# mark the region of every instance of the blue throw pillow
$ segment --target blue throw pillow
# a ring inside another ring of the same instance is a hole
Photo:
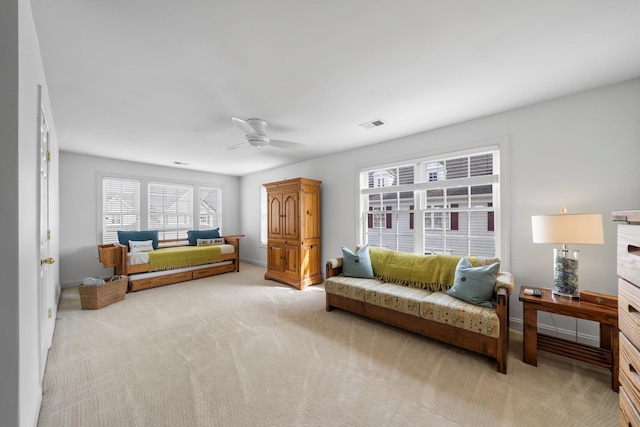
[[[143,241],[152,240],[152,245],[154,250],[158,249],[159,238],[158,235],[158,230],[152,230],[150,231],[117,231],[118,239],[119,243],[125,246],[129,247],[129,241]]]
[[[189,244],[191,246],[197,246],[197,239],[210,239],[219,238],[220,236],[219,232],[219,228],[208,230],[191,230],[187,232]]]
[[[490,308],[494,307],[493,301],[494,288],[500,268],[500,263],[498,262],[488,266],[474,267],[471,264],[464,256],[458,263],[456,268],[453,286],[445,293],[459,299],[473,304]]]
[[[369,246],[366,245],[362,247],[355,253],[343,246],[342,249],[343,260],[342,271],[343,275],[351,277],[364,278],[375,278],[373,271],[369,254]]]

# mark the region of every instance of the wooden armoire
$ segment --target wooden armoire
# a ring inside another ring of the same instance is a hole
[[[310,285],[322,283],[320,244],[320,191],[321,181],[304,178],[296,178],[282,181],[264,184],[267,192],[267,210],[268,232],[267,255],[267,272],[264,278],[274,280],[291,285],[301,290]]]

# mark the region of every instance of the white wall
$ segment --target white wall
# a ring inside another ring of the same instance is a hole
[[[515,276],[517,289],[510,299],[513,328],[521,327],[522,309],[517,296],[520,285],[552,287],[552,245],[532,244],[530,218],[533,214],[557,214],[564,205],[571,213],[601,213],[604,220],[605,245],[580,247],[580,289],[617,295],[616,268],[616,226],[610,219],[612,210],[640,208],[640,79],[636,79],[416,135],[243,177],[241,186],[242,202],[242,230],[247,236],[244,254],[245,260],[266,266],[266,249],[258,245],[260,208],[259,187],[262,183],[301,176],[322,181],[322,261],[340,255],[340,245],[352,247],[358,242],[356,226],[357,204],[357,175],[359,165],[367,165],[455,150],[474,143],[507,135],[510,141],[510,166],[509,193],[509,269]],[[581,322],[578,330],[589,339],[598,334],[596,326],[590,322]],[[572,319],[553,317],[560,329],[576,330]],[[551,317],[541,314],[538,322],[552,326]]]
[[[222,223],[221,232],[225,234],[240,234],[240,178],[232,176],[193,171],[170,167],[164,167],[64,152],[61,152],[60,185],[61,227],[60,250],[60,276],[62,287],[73,287],[81,283],[83,277],[96,275],[103,276],[114,274],[112,268],[104,269],[98,260],[97,245],[101,243],[97,239],[99,201],[102,197],[98,181],[98,173],[110,173],[175,181],[204,183],[222,187]],[[241,254],[244,243],[241,238]]]
[[[4,244],[0,247],[0,270],[2,274],[2,285],[0,289],[0,410],[2,426],[36,426],[42,392],[40,370],[38,301],[39,241],[39,135],[38,122],[40,102],[39,86],[43,88],[43,103],[51,125],[50,146],[54,159],[58,151],[45,78],[29,0],[8,0],[0,3],[0,134],[2,141],[2,154],[0,162],[0,182],[3,200],[0,210],[0,238]],[[50,169],[52,206],[51,227],[55,229],[58,223],[57,200],[57,167]],[[54,294],[59,295],[58,266],[54,266]],[[50,255],[57,259],[57,241],[54,233]]]

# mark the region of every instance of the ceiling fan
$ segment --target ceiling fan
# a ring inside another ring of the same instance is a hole
[[[241,147],[247,145],[260,148],[260,147],[271,146],[283,149],[294,149],[302,147],[304,145],[294,142],[270,139],[266,134],[266,130],[268,123],[264,120],[255,118],[247,119],[246,121],[232,116],[232,120],[236,127],[237,127],[246,134],[245,138],[245,142],[226,147],[226,150],[233,150]]]

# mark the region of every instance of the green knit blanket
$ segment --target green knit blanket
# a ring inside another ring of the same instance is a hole
[[[375,277],[387,283],[391,283],[434,291],[446,291],[453,285],[455,270],[461,256],[439,254],[435,255],[424,255],[404,253],[382,248],[370,247],[370,257]],[[478,266],[478,257],[467,256],[467,258],[474,267]]]
[[[219,261],[222,255],[220,246],[178,246],[180,247],[161,248],[157,250],[149,252],[149,271],[159,271],[183,268],[212,263]]]

